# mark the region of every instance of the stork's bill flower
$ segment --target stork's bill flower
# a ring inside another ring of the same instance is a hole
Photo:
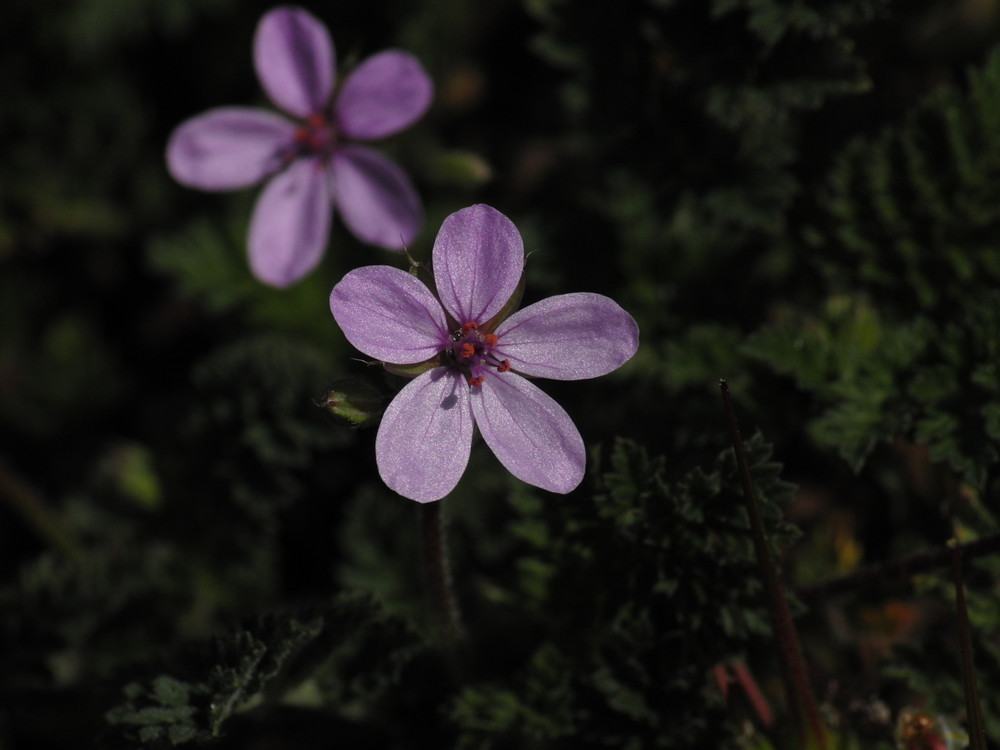
[[[511,300],[518,293],[524,266],[524,247],[519,231],[507,217],[487,205],[475,205],[452,214],[444,221],[433,247],[433,274],[438,297],[417,277],[391,266],[367,266],[350,271],[333,289],[330,301],[333,316],[351,344],[365,354],[393,366],[424,370],[401,390],[384,413],[376,440],[377,463],[382,480],[397,493],[420,502],[436,501],[451,492],[466,469],[475,426],[501,463],[515,476],[528,483],[560,494],[572,491],[583,479],[586,457],[583,440],[569,415],[528,378],[575,380],[601,376],[618,368],[637,351],[639,331],[635,320],[608,296],[582,292],[551,297],[510,314]]]
[[[272,103],[289,116],[250,107],[215,108],[182,123],[172,134],[167,147],[167,166],[173,177],[186,186],[213,191],[235,190],[267,182],[256,203],[250,225],[248,246],[251,269],[258,280],[282,288],[302,278],[318,264],[327,246],[334,206],[351,232],[363,242],[400,251],[415,238],[424,217],[420,198],[405,172],[390,159],[358,142],[381,139],[405,129],[423,115],[433,98],[433,85],[416,58],[397,50],[384,51],[363,61],[337,87],[333,41],[326,27],[306,10],[282,6],[262,16],[253,43],[253,63],[262,86]]]

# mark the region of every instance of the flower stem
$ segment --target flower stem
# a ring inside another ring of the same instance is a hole
[[[426,585],[446,639],[456,645],[464,641],[465,633],[453,586],[452,576],[448,560],[442,508],[444,500],[424,504],[420,506],[423,539]]]
[[[986,750],[985,733],[978,694],[977,682],[973,660],[971,630],[966,605],[961,560],[962,552],[956,540],[952,538],[949,542],[951,555],[955,592],[960,656],[966,704],[970,746],[971,750]]]
[[[776,639],[778,644],[786,690],[799,737],[798,747],[827,749],[826,735],[809,681],[807,667],[795,625],[788,608],[779,570],[771,554],[738,425],[726,380],[719,381],[729,424],[731,437],[749,517],[752,536]]]

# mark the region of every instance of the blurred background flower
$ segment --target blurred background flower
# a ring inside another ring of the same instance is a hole
[[[430,106],[434,86],[414,57],[398,51],[385,51],[367,59],[341,81],[336,81],[334,44],[325,25],[302,8],[284,7],[268,12],[261,20],[254,37],[254,67],[265,91],[276,106],[299,118],[298,124],[270,111],[241,107],[219,107],[182,123],[172,134],[167,147],[167,165],[174,178],[186,185],[207,190],[229,190],[250,186],[269,179],[257,201],[250,223],[248,244],[251,268],[258,279],[279,288],[289,286],[313,269],[326,249],[333,210],[336,206],[346,225],[364,242],[400,250],[414,239],[422,219],[421,201],[407,175],[389,159],[353,141],[385,138],[413,124]]]

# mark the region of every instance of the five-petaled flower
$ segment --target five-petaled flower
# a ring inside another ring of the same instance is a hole
[[[527,483],[559,493],[568,493],[582,481],[586,458],[583,440],[567,412],[524,376],[568,380],[597,377],[617,369],[637,351],[639,331],[635,320],[610,298],[589,292],[553,296],[510,314],[523,272],[524,250],[520,233],[507,217],[487,205],[475,205],[450,215],[443,223],[433,246],[433,274],[439,299],[415,276],[391,266],[367,266],[350,271],[333,289],[330,301],[333,316],[351,344],[365,354],[391,365],[428,367],[403,388],[387,408],[376,436],[377,467],[384,482],[397,493],[423,503],[440,499],[456,486],[467,465],[475,426],[502,464],[514,475]]]
[[[407,175],[391,160],[371,149],[353,142],[387,137],[409,126],[426,112],[433,95],[433,85],[420,64],[410,55],[392,49],[369,57],[335,87],[335,60],[333,42],[325,25],[301,8],[281,7],[264,14],[255,33],[253,58],[258,78],[271,101],[298,121],[265,110],[243,107],[224,107],[211,110],[182,123],[171,136],[167,150],[168,169],[180,183],[206,190],[228,190],[249,187],[271,177],[257,201],[249,229],[249,253],[252,272],[263,282],[280,287],[294,283],[318,265],[327,244],[334,204],[351,232],[364,242],[398,251],[413,240],[422,222],[422,203]]]

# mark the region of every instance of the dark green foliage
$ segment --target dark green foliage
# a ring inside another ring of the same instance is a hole
[[[669,408],[656,412],[641,407],[621,419],[651,422],[641,427],[656,434],[661,419],[670,420],[662,438],[682,454],[694,444],[704,450],[726,438],[709,394],[718,377],[729,377],[751,407],[760,398],[738,344],[777,300],[812,300],[818,280],[796,238],[802,205],[810,202],[813,180],[825,171],[845,138],[841,129],[828,124],[830,114],[870,90],[871,80],[852,33],[884,12],[884,2],[834,2],[816,10],[796,2],[658,2],[638,0],[624,3],[610,17],[599,3],[534,2],[528,5],[543,27],[533,47],[542,59],[566,72],[560,80],[564,104],[558,146],[567,157],[550,173],[538,215],[573,216],[571,221],[547,221],[546,247],[566,248],[584,262],[584,287],[612,293],[637,317],[645,344],[631,366],[650,387],[643,392],[649,404],[671,393]],[[547,265],[552,253],[544,252],[537,263]]]
[[[59,26],[63,27],[66,36],[73,41],[74,52],[81,56],[105,46],[134,39],[141,39],[155,33],[173,36],[188,30],[197,17],[220,12],[232,4],[232,0],[201,0],[196,3],[174,3],[167,0],[156,0],[136,5],[123,5],[110,0],[84,0],[75,4],[60,20]]]
[[[834,99],[864,91],[871,83],[847,35],[851,27],[873,17],[884,4],[878,0],[832,4],[825,10],[808,10],[799,2],[664,2],[637,0],[623,4],[610,16],[599,2],[574,3],[572,11],[562,2],[533,2],[528,5],[546,27],[534,45],[545,60],[570,71],[561,91],[575,136],[568,146],[579,157],[571,179],[583,181],[580,210],[595,214],[587,221],[591,232],[601,230],[618,249],[618,258],[595,253],[601,267],[610,262],[633,279],[643,279],[627,288],[642,314],[651,307],[644,332],[677,325],[669,310],[681,306],[732,308],[738,303],[752,307],[759,302],[738,287],[748,276],[762,282],[797,262],[788,245],[788,214],[803,187],[797,164],[805,117]],[[554,194],[553,201],[573,200],[574,190]],[[701,283],[714,276],[716,285]]]
[[[664,480],[664,458],[650,458],[644,449],[628,441],[617,441],[592,502],[550,504],[530,495],[518,497],[512,532],[527,546],[519,561],[518,598],[545,623],[550,636],[529,654],[510,680],[465,688],[453,707],[452,716],[465,731],[462,748],[541,747],[666,747],[725,746],[731,731],[709,671],[713,666],[761,647],[774,654],[754,552],[731,450],[720,455],[709,472],[697,469],[675,485]],[[772,539],[781,548],[796,538],[795,530],[779,518],[794,488],[779,478],[779,466],[770,461],[770,449],[757,435],[747,444],[748,458]]]
[[[48,438],[68,425],[86,424],[118,400],[128,387],[122,376],[116,354],[101,338],[95,321],[69,312],[38,320],[37,330],[10,330],[0,344],[0,360],[9,363],[12,388],[0,393],[0,414],[13,425],[34,437]],[[8,284],[0,283],[0,294],[7,299],[3,318],[13,329],[18,322],[37,316],[36,310],[50,300],[32,299],[34,290],[16,289],[20,280],[10,279]]]
[[[713,0],[712,12],[718,16],[740,12],[748,15],[747,26],[766,44],[777,44],[783,37],[800,33],[816,39],[831,38],[841,34],[846,27],[873,19],[886,5],[885,1],[857,0],[853,2],[831,3],[821,7],[811,8],[796,0],[769,3],[758,0]]]
[[[982,490],[1000,458],[996,445],[996,415],[1000,406],[1000,381],[996,371],[1000,333],[1000,295],[990,292],[966,299],[967,310],[960,319],[938,324],[923,316],[901,325],[889,325],[869,301],[832,298],[820,317],[790,317],[757,333],[747,344],[747,352],[793,378],[799,387],[814,394],[819,409],[807,426],[811,434],[819,443],[838,450],[857,472],[878,443],[905,436],[929,447],[932,459],[945,463],[973,487]]]
[[[912,369],[917,359],[929,344],[930,332],[925,325],[887,328],[871,305],[863,301],[840,298],[830,300],[821,317],[802,316],[791,313],[777,323],[758,332],[746,343],[749,353],[764,360],[778,372],[791,376],[800,388],[817,394],[817,413],[809,427],[817,440],[840,453],[858,471],[877,443],[904,433],[912,424],[912,417],[902,404],[901,379]]]
[[[324,393],[351,396],[350,424],[386,403],[406,380],[360,362],[329,314],[329,290],[350,269],[373,263],[407,268],[406,257],[356,242],[336,214],[328,250],[315,272],[287,290],[257,283],[247,266],[246,229],[259,189],[209,195],[175,184],[164,167],[164,144],[177,123],[212,106],[269,106],[252,67],[252,37],[264,0],[72,0],[50,3],[7,0],[0,29],[0,673],[0,748],[140,747],[425,749],[788,747],[789,722],[716,383],[732,384],[773,544],[790,581],[815,581],[997,529],[1000,444],[1000,12],[992,3],[943,0],[489,0],[304,2],[331,27],[341,71],[390,46],[414,52],[435,78],[435,106],[414,128],[373,145],[409,171],[425,204],[427,221],[408,252],[425,265],[442,219],[480,200],[512,217],[529,250],[523,302],[581,290],[611,295],[638,319],[642,341],[636,357],[614,374],[587,382],[537,381],[572,416],[591,454],[589,477],[566,497],[536,491],[511,477],[480,439],[445,511],[454,581],[470,639],[456,649],[441,636],[424,590],[419,508],[381,485],[372,446],[377,431],[347,428],[324,411]],[[841,748],[893,748],[896,715],[907,704],[963,718],[948,577],[933,573],[914,581],[881,580],[795,608],[818,696]],[[1000,742],[997,565],[992,555],[966,566],[974,646],[991,743]],[[778,717],[767,729],[735,680],[723,700],[712,668],[744,660]]]
[[[301,661],[300,668],[315,677],[319,691],[330,706],[350,711],[368,721],[378,722],[380,702],[392,691],[398,690],[402,672],[410,663],[429,649],[422,634],[404,617],[389,611],[372,595],[355,593],[341,596],[336,609],[328,616],[328,631],[336,634],[336,641],[330,644],[329,653],[317,666],[314,653]]]
[[[997,384],[996,375],[998,297],[993,292],[1000,270],[995,240],[998,230],[996,168],[1000,128],[1000,54],[992,53],[981,70],[969,73],[967,88],[944,86],[933,93],[901,123],[885,129],[877,138],[859,138],[849,144],[833,168],[821,203],[831,218],[831,241],[815,237],[813,252],[835,291],[853,285],[855,302],[836,296],[821,314],[783,322],[759,332],[750,343],[749,352],[794,378],[799,386],[817,395],[821,411],[808,427],[820,442],[835,447],[859,470],[876,445],[902,435],[930,447],[931,457],[948,465],[975,488],[984,488],[1000,457],[996,445]]]
[[[110,711],[107,716],[109,723],[116,725],[127,725],[135,728],[134,739],[143,744],[150,744],[165,740],[171,745],[179,745],[196,739],[199,733],[193,721],[198,709],[190,704],[193,692],[190,686],[167,675],[161,675],[154,679],[148,691],[136,683],[130,683],[124,690],[127,704]]]
[[[224,574],[201,572],[202,559],[184,554],[176,545],[154,535],[162,513],[150,508],[122,507],[103,494],[100,500],[71,499],[60,514],[51,514],[49,534],[59,532],[63,546],[22,566],[15,582],[5,588],[0,599],[1,640],[18,648],[6,655],[0,689],[11,690],[39,671],[49,672],[57,684],[72,685],[87,675],[105,678],[131,661],[149,659],[159,647],[158,639],[169,641],[181,631],[196,631],[215,607],[224,607],[225,596],[209,604],[213,577]],[[229,597],[237,598],[253,586],[236,574],[227,581]],[[191,584],[200,575],[200,590]]]
[[[340,343],[334,336],[337,327],[317,313],[323,307],[316,302],[326,298],[334,281],[332,275],[318,271],[277,298],[272,290],[254,279],[248,269],[246,245],[250,206],[246,201],[236,201],[238,207],[223,225],[200,217],[178,232],[156,239],[149,247],[149,262],[153,270],[172,279],[183,296],[195,300],[211,314],[238,314],[246,318],[251,326],[290,333],[297,338],[307,337],[332,348]]]
[[[885,667],[885,676],[903,683],[920,696],[926,696],[928,709],[946,716],[962,716],[965,712],[962,675],[955,666],[960,660],[955,633],[957,629],[952,578],[946,574],[923,576],[918,582],[918,589],[938,601],[934,612],[933,629],[928,640],[939,644],[938,648],[919,648],[909,645],[899,647]],[[966,573],[965,591],[969,618],[973,625],[973,649],[982,713],[988,738],[1000,736],[1000,673],[997,640],[1000,635],[1000,608],[994,588],[1000,565],[992,558],[965,565]]]
[[[967,87],[941,86],[900,123],[884,130],[879,136],[858,138],[847,147],[832,170],[823,204],[831,219],[832,236],[814,249],[819,263],[826,267],[838,284],[860,285],[886,307],[954,310],[972,290],[995,286],[1000,277],[1000,252],[995,241],[1000,225],[1000,54],[994,50],[981,69],[969,71]]]
[[[456,696],[450,717],[463,731],[458,748],[523,747],[556,747],[558,742],[574,735],[577,729],[572,702],[574,686],[573,663],[554,644],[546,643],[534,652],[521,670],[511,675],[510,684],[496,684],[468,687]]]
[[[187,670],[195,675],[189,682],[161,673],[146,686],[132,682],[123,689],[124,701],[107,712],[107,721],[125,738],[145,744],[178,745],[194,741],[202,743],[225,734],[230,723],[247,712],[268,710],[275,702],[303,700],[316,705],[328,704],[333,711],[351,704],[355,716],[398,680],[399,671],[416,653],[419,647],[415,634],[366,596],[347,595],[339,597],[328,610],[316,612],[308,621],[274,613],[216,640],[210,648],[189,657]]]
[[[238,503],[254,513],[269,514],[298,494],[296,474],[310,465],[311,461],[325,449],[344,446],[350,439],[349,434],[333,429],[315,400],[321,397],[329,369],[328,358],[308,344],[297,344],[284,337],[266,335],[236,343],[217,352],[196,366],[193,375],[200,406],[187,425],[192,439],[206,450],[220,451],[213,459],[218,474],[217,478]]]
[[[241,246],[245,234],[246,216],[242,214],[231,228],[218,227],[204,219],[191,225],[172,237],[157,239],[150,248],[149,259],[154,269],[174,279],[185,294],[197,297],[210,312],[229,312],[262,291],[247,269],[245,254]]]

